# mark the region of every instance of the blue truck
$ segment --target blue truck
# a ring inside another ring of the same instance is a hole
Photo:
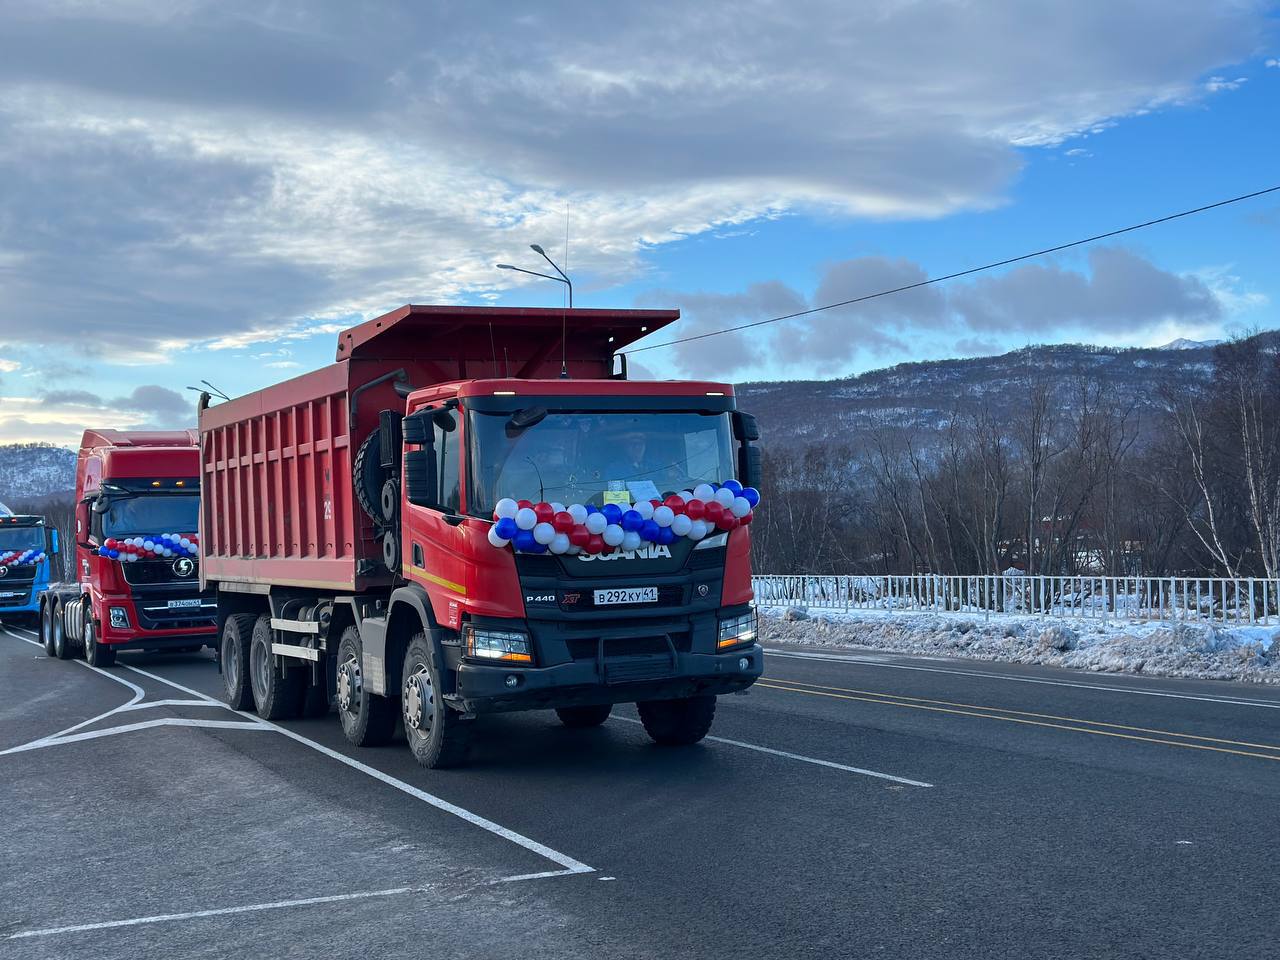
[[[59,553],[58,532],[42,515],[15,515],[0,503],[0,623],[32,625],[38,619],[40,608],[40,595],[49,587],[54,559]]]

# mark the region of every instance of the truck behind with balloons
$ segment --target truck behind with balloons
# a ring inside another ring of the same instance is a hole
[[[67,660],[80,651],[92,666],[111,666],[120,650],[194,650],[213,645],[216,635],[213,597],[201,592],[198,573],[199,451],[195,431],[124,431],[85,430],[77,457],[74,582],[53,584],[39,596],[40,637],[49,655]]]
[[[708,381],[630,381],[622,348],[678,319],[678,311],[462,307],[409,305],[340,333],[333,365],[224,403],[201,399],[202,579],[216,593],[220,665],[227,702],[272,720],[337,711],[346,739],[359,747],[387,742],[400,723],[416,760],[430,768],[464,763],[480,717],[494,712],[548,709],[573,728],[603,724],[616,703],[636,703],[646,731],[660,744],[700,741],[712,724],[717,696],[746,689],[762,672],[750,577],[750,525],[760,499],[758,433],[754,419],[736,409],[732,386]]]
[[[26,623],[38,617],[41,593],[50,585],[52,564],[59,552],[58,531],[41,515],[16,515],[0,503],[0,622],[11,624]]]

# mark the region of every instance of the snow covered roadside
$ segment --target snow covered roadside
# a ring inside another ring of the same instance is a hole
[[[970,614],[872,611],[837,612],[761,606],[761,638],[763,643],[793,643],[844,648],[856,648],[1064,667],[1100,672],[1128,673],[1181,678],[1233,680],[1280,684],[1280,627],[1223,627],[1210,624],[1073,619],[1052,617],[1000,616],[987,620]]]

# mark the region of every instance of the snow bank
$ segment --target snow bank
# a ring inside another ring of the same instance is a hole
[[[891,613],[880,611],[810,611],[787,613],[783,607],[761,607],[761,637],[765,643],[795,643],[834,647],[848,647],[1064,667],[1101,672],[1119,672],[1181,678],[1236,680],[1280,684],[1280,627],[1223,627],[1211,624],[1072,620],[1066,618],[1002,616],[987,620],[969,615],[941,613]]]

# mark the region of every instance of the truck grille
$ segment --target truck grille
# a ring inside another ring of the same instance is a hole
[[[36,564],[22,564],[9,567],[6,575],[0,579],[0,592],[4,589],[4,584],[9,583],[19,583],[24,582],[29,583],[34,580],[36,573]]]
[[[198,562],[194,567],[192,573],[185,577],[179,577],[174,570],[174,559],[139,561],[121,564],[125,581],[132,585],[143,585],[163,583],[195,583],[198,579]]]
[[[606,638],[604,642],[604,652],[606,660],[618,657],[651,656],[658,655],[669,658],[669,652],[665,638],[661,636]],[[565,640],[573,660],[593,660],[597,658],[600,640],[596,637],[570,637]],[[671,639],[677,651],[686,653],[690,648],[690,634],[686,632],[671,635]]]

